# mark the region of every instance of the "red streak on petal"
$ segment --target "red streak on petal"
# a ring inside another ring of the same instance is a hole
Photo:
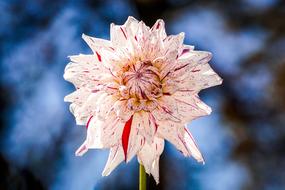
[[[155,127],[155,133],[156,133],[158,126],[158,124],[157,124],[155,119],[153,115],[150,113],[149,112],[149,116],[152,123],[153,121],[153,123]]]
[[[127,39],[127,37],[125,32],[121,26],[120,28],[125,38]]]
[[[96,53],[97,57],[100,62],[103,60],[101,60],[101,56],[96,50]]]
[[[86,127],[87,130],[88,128],[92,118],[94,117],[92,116],[91,115],[87,122]]]
[[[137,42],[137,36],[135,34],[135,37],[134,37]]]
[[[190,71],[193,72],[199,72],[201,70],[199,69],[194,70],[196,69],[194,69]]]
[[[195,141],[191,133],[185,128],[184,129],[189,136],[192,140],[197,149],[198,149],[198,146]]]
[[[82,152],[84,152],[88,149],[87,148],[86,144],[82,145],[76,152],[76,155],[82,155]]]
[[[125,124],[122,135],[122,144],[124,152],[125,158],[125,162],[127,159],[127,153],[128,147],[129,137],[131,129],[132,122],[133,116],[133,114],[131,117]]]
[[[182,53],[180,54],[182,55],[190,51],[190,49],[183,49]]]
[[[90,92],[95,93],[99,92],[99,90],[95,90],[97,89],[93,90]]]
[[[156,29],[159,29],[160,25],[160,23],[159,21],[156,27]]]
[[[189,65],[188,63],[184,65],[174,69],[174,71],[177,71],[184,68]]]

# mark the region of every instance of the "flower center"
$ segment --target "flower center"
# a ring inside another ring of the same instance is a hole
[[[121,83],[120,92],[121,96],[125,99],[128,99],[129,104],[129,108],[133,110],[142,110],[140,109],[149,110],[154,109],[156,106],[155,100],[162,96],[162,85],[160,79],[160,74],[158,69],[149,61],[137,61],[136,63],[129,65],[125,68],[121,79],[122,79]]]
[[[147,61],[143,62],[139,61],[134,64],[130,65],[128,69],[123,75],[123,83],[127,88],[129,92],[130,97],[139,99],[140,100],[144,99],[147,100],[152,100],[152,99],[160,97],[162,95],[160,78],[158,69],[152,65],[151,61]]]

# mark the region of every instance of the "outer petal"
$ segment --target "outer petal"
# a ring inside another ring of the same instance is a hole
[[[148,47],[148,51],[147,56],[149,60],[153,60],[163,55],[164,51],[164,40],[167,36],[165,30],[164,21],[160,19],[156,21],[156,22],[150,30],[150,33],[148,39],[149,42]]]
[[[194,90],[198,91],[202,89],[208,88],[214,86],[219,85],[222,83],[222,79],[217,75],[209,65],[209,64],[204,63],[206,64],[197,65],[196,67],[192,69],[189,77],[190,85],[193,85]]]
[[[128,162],[132,159],[133,156],[137,154],[137,153],[141,148],[144,145],[145,139],[140,135],[139,134],[137,126],[138,121],[135,119],[134,121],[132,115],[127,122],[125,122],[122,133],[121,138],[121,143],[123,148],[125,161]]]
[[[121,49],[117,48],[111,42],[111,41],[101,39],[88,36],[84,34],[83,33],[82,37],[86,42],[92,50],[97,61],[102,65],[99,66],[103,66],[107,69],[108,73],[110,71],[115,71],[119,70],[122,66],[122,62],[127,54],[126,52],[122,53]]]
[[[190,154],[199,162],[200,162],[204,163],[204,159],[194,139],[192,135],[186,127],[184,129],[180,131],[180,133],[183,143]]]
[[[164,140],[160,138],[156,137],[155,136],[153,143],[151,144],[145,143],[143,147],[138,154],[138,156],[139,162],[143,164],[147,173],[149,174],[151,173],[154,177],[156,181],[156,183],[159,183],[159,166],[158,168],[159,162],[159,158],[163,151],[164,147]]]
[[[162,19],[158,19],[154,25],[153,25],[151,29],[152,35],[157,36],[155,37],[162,39],[160,40],[164,40],[167,36],[165,30],[165,24],[163,20]]]
[[[124,159],[124,155],[122,146],[119,144],[118,144],[113,147],[111,147],[108,160],[102,173],[103,176],[108,176]]]
[[[92,117],[87,130],[87,136],[86,140],[83,144],[87,149],[91,149],[90,148],[94,149],[109,148],[114,146],[117,145],[121,138],[124,124],[119,118],[111,117],[107,120],[103,121],[99,119],[95,116],[96,117]]]
[[[113,49],[112,44],[109,40],[106,40],[98,38],[93,37],[83,34],[82,33],[82,37],[84,40],[92,50],[96,56],[97,53],[99,53],[99,51],[103,49],[107,49],[111,50]],[[98,61],[100,61],[99,58]]]
[[[101,119],[102,120],[108,119],[109,113],[113,112],[113,107],[114,103],[118,100],[117,97],[110,95],[109,95],[105,93],[105,94],[102,95],[97,99],[96,104],[97,109],[96,112],[97,117]]]
[[[123,24],[125,25],[119,25],[111,24],[111,32],[110,30],[111,37],[111,41],[114,46],[125,47],[130,44],[129,43],[129,42],[133,42],[135,39],[135,35],[138,29],[138,22],[135,18],[131,17],[128,17],[127,21]]]
[[[175,84],[179,90],[192,90],[198,92],[203,89],[218,85],[222,83],[222,79],[215,73],[209,65],[208,62],[211,58],[211,53],[207,52],[190,51],[185,54],[184,58],[179,58],[176,66],[169,75],[165,78],[164,82],[167,83],[168,80],[173,81],[173,85]]]
[[[66,96],[65,95],[64,101],[68,102],[72,102],[71,106],[70,104],[70,109],[71,113],[78,113],[78,109],[82,108],[81,107],[86,101],[91,94],[87,89],[83,88],[81,88]],[[87,121],[85,120],[87,119],[78,119],[80,118],[76,119],[78,125],[85,125]]]
[[[74,103],[78,105],[82,105],[87,99],[91,93],[88,89],[82,88],[80,89],[79,89],[71,93],[64,97],[64,101],[66,102],[70,102]]]
[[[128,110],[127,104],[127,100],[119,100],[115,102],[112,108],[116,114],[122,121],[126,122],[134,113],[134,112],[129,109]]]
[[[181,48],[183,44],[183,42],[185,35],[183,32],[180,33],[176,35],[170,35],[165,38],[163,42],[164,42],[164,55],[165,55],[170,52],[171,52],[175,51],[174,52],[178,53],[178,52]],[[176,59],[176,56],[173,58]],[[167,57],[170,58],[172,57]]]
[[[185,123],[193,120],[194,119],[199,118],[199,117],[208,115],[211,113],[212,109],[200,100],[197,94],[193,94],[189,95],[189,93],[179,91],[172,95],[172,96],[175,100],[176,101],[178,106],[177,105],[178,112],[180,117]]]
[[[135,125],[139,130],[139,134],[143,136],[146,140],[148,144],[152,144],[156,130],[156,128],[154,124],[152,122],[150,117],[150,113],[149,112],[141,111],[135,114],[134,115],[133,120],[136,121],[132,124]]]
[[[158,106],[155,110],[152,111],[152,113],[158,121],[159,120],[169,120],[177,122],[180,122],[181,120],[178,114],[177,102],[173,97],[169,96],[163,96],[157,100]]]
[[[129,16],[127,20],[124,24],[123,26],[124,26],[126,31],[126,35],[130,37],[131,38],[133,39],[131,40],[136,40],[136,37],[135,36],[138,29],[139,23],[139,21],[134,18],[135,17]]]
[[[70,107],[71,112],[73,113],[76,119],[76,121],[78,125],[85,125],[90,117],[90,116],[94,116],[96,112],[97,106],[96,107],[96,102],[104,93],[99,91],[100,92],[91,93],[86,100],[81,106],[72,106],[75,104],[71,104]]]
[[[139,126],[141,121],[138,119],[140,118],[135,115],[138,113],[135,113],[133,119],[130,132],[128,141],[128,145],[126,155],[126,162],[129,162],[140,150],[145,143],[145,138],[141,135],[139,134],[139,130],[138,126]]]
[[[198,162],[202,162],[204,161],[202,155],[194,141],[193,137],[191,136],[190,132],[187,132],[187,129],[184,128],[183,124],[175,123],[171,122],[157,121],[158,123],[158,129],[157,134],[158,136],[167,140],[173,144],[178,150],[182,152],[184,156],[193,156]]]
[[[112,77],[111,73],[105,68],[97,62],[96,57],[92,55],[80,55],[76,56],[70,56],[71,61],[73,61],[66,66],[64,75],[64,79],[71,82],[76,86],[74,87],[80,88],[85,87],[91,89],[89,90],[94,90],[98,84],[103,81],[111,77]]]
[[[182,49],[182,53],[179,52],[181,51],[180,49],[178,54],[181,56],[173,63],[172,61],[172,66],[162,67],[164,75],[162,75],[164,81],[169,79],[172,80],[176,79],[177,78],[185,78],[185,76],[186,74],[187,76],[191,69],[200,64],[206,63],[210,60],[212,56],[211,53],[207,52],[194,51],[190,51],[190,50],[185,52],[184,46]],[[183,52],[184,50],[184,54]]]

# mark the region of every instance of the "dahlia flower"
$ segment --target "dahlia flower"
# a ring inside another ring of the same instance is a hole
[[[198,92],[203,89],[221,84],[222,80],[211,68],[208,63],[211,58],[211,53],[204,51],[195,51],[193,46],[183,44],[184,33],[167,36],[163,20],[159,20],[150,28],[141,21],[137,21],[134,17],[129,17],[123,25],[117,25],[111,24],[110,29],[111,36],[109,40],[95,38],[83,34],[83,38],[92,50],[94,54],[69,56],[71,61],[65,68],[64,78],[75,85],[76,91],[66,96],[64,100],[71,103],[70,110],[74,115],[78,125],[86,125],[87,131],[86,139],[76,152],[76,156],[81,156],[89,149],[101,149],[106,148],[110,149],[109,157],[102,175],[107,176],[123,161],[129,162],[136,155],[139,162],[144,166],[147,173],[152,175],[158,184],[159,180],[159,158],[163,151],[165,139],[173,144],[183,155],[188,157],[192,156],[199,162],[205,162],[191,134],[185,125],[194,119],[211,113],[211,109],[199,99]]]

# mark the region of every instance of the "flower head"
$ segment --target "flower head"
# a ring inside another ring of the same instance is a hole
[[[144,165],[147,173],[152,174],[158,184],[159,180],[159,158],[164,148],[164,140],[171,142],[185,156],[193,156],[198,162],[205,162],[191,134],[185,126],[189,122],[196,118],[210,114],[211,109],[199,99],[198,92],[203,89],[221,84],[222,80],[211,68],[208,63],[211,58],[211,53],[203,51],[194,51],[194,46],[183,45],[184,33],[167,36],[165,31],[164,22],[159,20],[150,28],[130,16],[123,26],[111,24],[111,41],[91,37],[83,34],[83,38],[92,50],[94,54],[70,56],[71,62],[66,66],[64,78],[75,85],[76,91],[66,96],[65,101],[71,102],[70,109],[79,125],[86,125],[87,131],[87,138],[75,154],[82,155],[89,149],[110,148],[110,154],[102,175],[107,175],[123,161],[129,162],[136,154],[140,163]]]

